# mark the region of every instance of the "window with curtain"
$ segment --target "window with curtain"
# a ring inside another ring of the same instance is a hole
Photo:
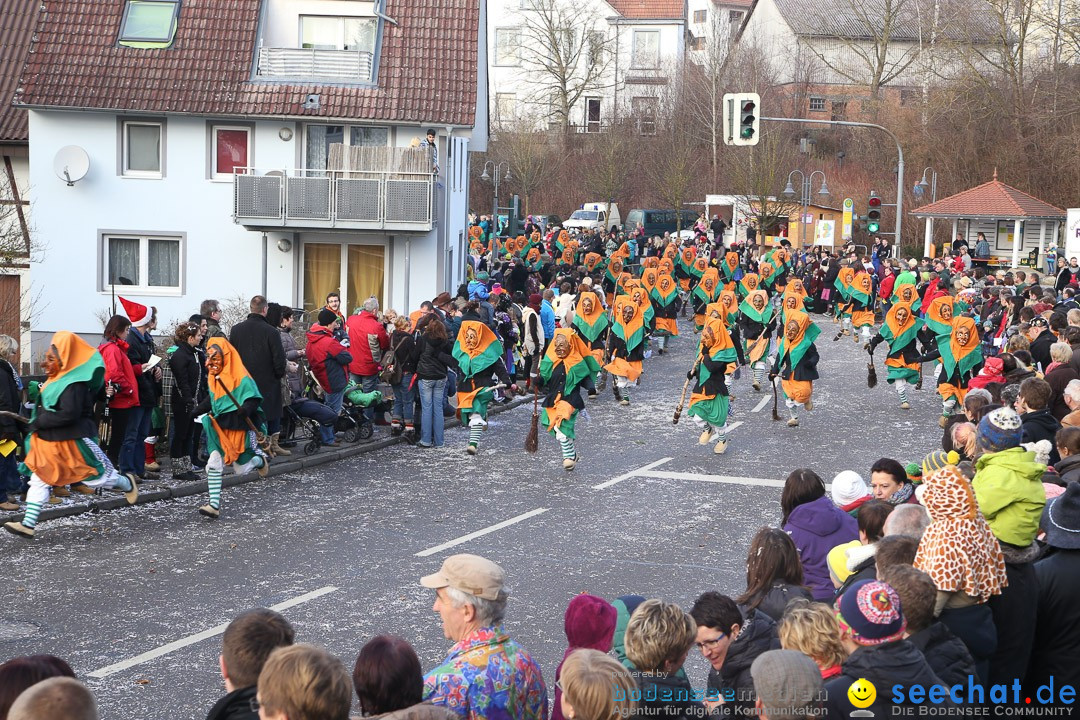
[[[384,286],[384,246],[348,245],[348,270],[346,298],[350,312],[372,296],[378,299],[381,307],[385,307]]]
[[[633,32],[632,59],[631,67],[635,69],[651,69],[659,67],[659,57],[660,35],[659,31],[651,31],[637,30]]]
[[[328,164],[330,145],[336,143],[344,143],[344,126],[316,125],[307,125],[306,130],[306,168],[310,170],[325,171]]]
[[[237,168],[248,168],[250,129],[241,127],[213,127],[214,163],[213,174],[216,179],[230,178]]]
[[[101,245],[104,256],[102,264],[106,275],[102,278],[103,290],[110,286],[123,287],[127,286],[140,288],[147,292],[162,291],[166,294],[182,289],[183,267],[182,236],[154,236],[122,235],[103,237]]]
[[[162,123],[125,122],[123,137],[123,174],[131,176],[160,177],[162,170],[162,160],[161,153],[163,128]]]
[[[374,52],[377,19],[371,17],[300,16],[301,48],[328,50],[341,50]]]
[[[389,145],[389,128],[385,127],[376,127],[352,126],[350,129],[350,145],[361,147],[385,147]]]
[[[305,311],[317,310],[325,305],[325,298],[328,293],[339,290],[341,281],[341,244],[305,243],[303,247],[304,254],[303,277],[303,307]]]

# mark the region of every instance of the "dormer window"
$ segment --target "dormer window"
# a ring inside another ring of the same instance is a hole
[[[362,51],[370,53],[374,51],[377,20],[373,17],[368,18],[321,16],[304,15],[300,17],[301,47],[305,49]]]
[[[119,45],[138,48],[168,48],[174,41],[180,7],[180,0],[127,0],[125,6],[120,29]]]

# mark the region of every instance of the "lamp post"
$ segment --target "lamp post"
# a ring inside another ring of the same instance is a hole
[[[492,222],[497,236],[498,232],[498,201],[500,177],[500,172],[505,166],[505,175],[502,179],[508,181],[512,180],[509,163],[507,162],[497,162],[489,160],[485,162],[483,171],[480,180],[494,183]],[[493,172],[488,172],[489,166]]]
[[[820,173],[821,179],[821,184],[818,194],[825,197],[830,194],[827,185],[826,176],[822,170],[813,171],[808,176],[800,170],[796,169],[789,173],[786,186],[781,195],[788,197],[793,197],[795,192],[792,182],[792,178],[795,174],[799,175],[801,183],[799,224],[800,228],[800,247],[805,247],[805,218],[812,196],[811,189],[813,178]]]
[[[925,195],[926,191],[930,190],[932,198],[931,203],[936,202],[937,172],[931,167],[926,167],[923,172],[920,181],[916,184],[917,194],[921,196]],[[933,239],[933,217],[926,217],[925,222],[924,247],[924,257],[929,257]],[[930,182],[927,181],[927,172],[932,173]]]

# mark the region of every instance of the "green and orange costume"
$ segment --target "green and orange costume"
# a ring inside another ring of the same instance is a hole
[[[539,370],[545,392],[541,417],[545,429],[560,442],[565,469],[569,471],[575,467],[577,459],[575,444],[575,425],[578,412],[586,408],[580,392],[583,387],[594,395],[594,380],[601,367],[581,337],[568,328],[558,328],[541,363]],[[565,353],[562,357],[558,356],[561,351]]]
[[[661,354],[665,351],[669,337],[678,335],[677,315],[681,304],[678,286],[674,279],[670,274],[663,273],[657,276],[657,281],[650,293],[650,297],[655,314],[655,321],[654,336],[657,340],[658,350]]]
[[[864,270],[856,273],[850,287],[851,315],[851,322],[853,338],[857,344],[860,340],[861,333],[863,343],[869,342],[872,335],[875,316],[874,307],[873,278]]]
[[[642,371],[646,334],[641,308],[630,296],[620,296],[614,304],[611,332],[607,350],[608,361],[603,368],[611,373],[614,379],[613,388],[617,400],[624,405],[629,405],[629,386],[637,383]],[[627,306],[633,310],[629,318],[625,317]]]
[[[693,306],[695,328],[697,332],[703,328],[705,321],[705,314],[707,305],[718,300],[720,291],[720,282],[719,273],[716,268],[707,268],[691,293],[691,299]]]
[[[716,434],[717,444],[714,449],[715,454],[723,454],[727,444],[726,432],[731,400],[729,395],[725,377],[742,358],[742,353],[736,346],[727,331],[724,322],[717,318],[710,318],[703,329],[698,361],[687,375],[688,380],[697,379],[689,401],[688,414],[702,431],[698,444],[707,445]]]
[[[889,352],[885,362],[887,370],[887,382],[895,385],[902,409],[910,409],[907,386],[917,384],[921,371],[920,354],[917,347],[918,335],[924,321],[916,315],[907,303],[898,303],[891,307],[880,330],[866,346],[867,352],[872,355],[875,348],[882,342],[888,342]]]
[[[980,340],[975,320],[964,316],[954,318],[950,335],[938,337],[937,348],[921,358],[922,363],[941,358],[941,367],[937,375],[938,392],[942,399],[942,413],[941,424],[963,404],[971,378],[977,375],[984,365]]]
[[[577,297],[574,318],[572,325],[573,329],[583,341],[593,356],[598,362],[602,361],[605,351],[604,339],[609,326],[609,317],[601,302],[599,295],[593,290],[579,292]],[[592,303],[582,302],[588,295]],[[585,310],[585,304],[590,304],[589,312]]]
[[[804,407],[808,410],[812,409],[812,383],[819,377],[816,369],[819,357],[814,341],[820,333],[820,329],[812,322],[806,313],[798,311],[790,311],[784,319],[783,333],[778,348],[777,358],[770,374],[770,380],[778,376],[790,416],[788,425],[794,427],[799,425],[798,409]]]
[[[481,434],[486,428],[489,405],[494,397],[493,377],[497,376],[504,385],[512,384],[505,368],[503,345],[488,326],[479,321],[467,320],[462,323],[451,352],[459,372],[457,399],[457,411],[462,424],[469,428],[469,441],[467,452],[474,456],[477,452]]]
[[[757,290],[745,299],[739,307],[741,313],[740,328],[741,334],[746,343],[746,354],[753,373],[753,388],[758,391],[767,368],[768,357],[770,353],[772,334],[776,325],[773,306],[769,301],[767,293],[763,290]]]

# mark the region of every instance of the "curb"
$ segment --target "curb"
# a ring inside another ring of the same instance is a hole
[[[271,463],[267,478],[284,475],[338,461],[403,443],[403,437],[389,437],[372,442],[360,443],[308,456],[292,456],[282,461]],[[122,496],[110,497],[93,495],[88,502],[78,502],[57,507],[44,506],[38,521],[51,520],[130,507]],[[170,487],[141,490],[136,505],[141,505],[197,495],[208,492],[208,484],[205,479]],[[226,475],[223,479],[223,487],[232,487],[262,480],[256,471],[241,475]],[[494,404],[489,410],[489,414],[498,414],[518,407],[531,401],[529,397],[518,397],[504,405]],[[0,515],[0,523],[21,520],[24,515],[22,511]],[[461,420],[447,418],[444,425],[447,429],[461,426]]]

